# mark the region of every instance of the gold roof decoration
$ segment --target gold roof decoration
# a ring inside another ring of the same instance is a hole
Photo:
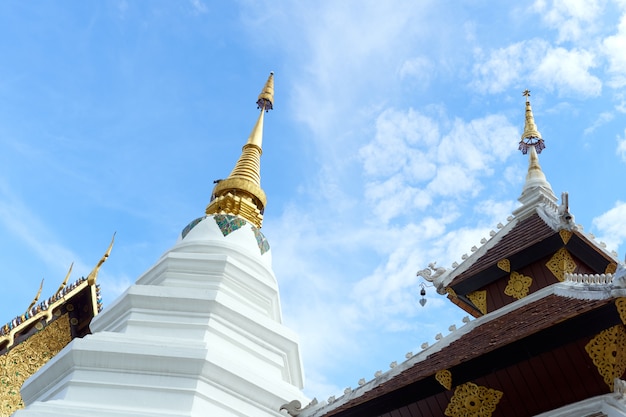
[[[258,98],[257,105],[260,110],[260,114],[254,127],[246,143],[242,149],[242,153],[233,170],[226,179],[217,181],[212,193],[211,200],[206,209],[206,214],[226,214],[238,216],[250,222],[255,226],[261,228],[264,210],[266,203],[266,196],[260,185],[260,157],[262,153],[262,142],[264,114],[273,108],[274,76],[272,71]]]
[[[105,262],[111,251],[114,241],[114,236],[108,249],[87,278],[81,278],[71,284],[67,285],[72,268],[72,264],[63,282],[54,294],[49,298],[38,303],[43,285],[43,280],[35,298],[24,313],[16,317],[0,328],[0,354],[4,353],[31,336],[33,332],[40,330],[55,320],[59,309],[70,299],[88,288],[92,299],[91,316],[97,315],[102,310],[102,303],[99,287],[96,283],[97,275],[101,265]]]
[[[541,136],[541,135],[536,126],[529,99],[530,95],[530,90],[526,89],[522,95],[526,97],[526,108],[524,132],[523,133],[519,145],[519,149],[523,154],[527,154],[529,147],[534,147],[538,155],[545,147],[544,141]]]

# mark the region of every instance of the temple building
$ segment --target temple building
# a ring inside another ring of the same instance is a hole
[[[72,283],[68,283],[72,269],[71,265],[64,280],[55,293],[46,300],[39,302],[43,285],[43,280],[36,296],[24,313],[16,317],[0,328],[0,417],[7,417],[25,405],[19,392],[24,382],[58,353],[73,339],[90,333],[90,321],[103,309],[99,286],[96,282],[99,269],[108,257],[113,246],[113,240],[105,254],[87,277],[83,277]]]
[[[626,416],[626,384],[622,379],[626,366],[626,270],[619,262],[616,253],[610,253],[576,225],[568,204],[568,196],[564,193],[559,203],[539,164],[538,155],[546,146],[536,126],[529,99],[529,91],[525,91],[526,101],[525,127],[518,148],[529,157],[528,173],[519,200],[521,204],[510,216],[507,224],[499,224],[496,231],[459,264],[455,263],[450,270],[432,266],[418,272],[452,302],[476,319],[466,318],[462,328],[451,327],[449,336],[438,335],[435,345],[423,344],[421,353],[408,355],[407,360],[369,381],[362,380],[357,389],[347,389],[342,397],[306,407],[299,415],[303,417],[415,417],[446,416],[452,417],[541,416],[603,417]]]
[[[575,223],[565,192],[559,202],[538,161],[545,144],[535,122],[527,90],[525,121],[519,148],[528,158],[528,170],[519,201],[521,205],[460,263],[448,269],[433,264],[417,273],[468,314],[462,327],[450,326],[448,335],[438,335],[436,343],[422,345],[419,353],[407,355],[407,360],[346,391],[341,397],[309,401],[302,393],[304,375],[296,334],[283,324],[278,287],[271,265],[271,249],[261,230],[266,199],[260,176],[264,116],[273,106],[274,79],[271,73],[257,101],[260,114],[230,176],[216,183],[204,215],[190,222],[170,249],[121,296],[101,312],[94,278],[111,248],[89,277],[67,288],[67,280],[50,300],[37,306],[37,298],[27,312],[0,330],[0,350],[5,381],[10,380],[10,387],[2,393],[4,416],[24,406],[12,415],[19,417],[73,416],[266,417],[289,416],[312,417],[489,417],[504,416],[609,417],[626,416],[626,383],[622,380],[626,367],[626,267]],[[22,379],[8,378],[31,357],[38,358]],[[52,350],[41,341],[52,338],[61,342]]]

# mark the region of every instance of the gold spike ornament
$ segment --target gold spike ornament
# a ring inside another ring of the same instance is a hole
[[[272,71],[258,98],[257,105],[261,111],[256,123],[246,143],[242,149],[242,153],[233,170],[227,179],[217,181],[212,193],[211,200],[206,210],[206,215],[217,214],[225,214],[238,216],[250,222],[255,226],[261,228],[264,210],[266,203],[266,196],[260,185],[260,157],[262,153],[262,142],[264,114],[273,108],[274,79]]]

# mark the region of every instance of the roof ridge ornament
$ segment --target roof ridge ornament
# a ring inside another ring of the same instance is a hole
[[[526,110],[524,131],[521,137],[518,149],[524,154],[527,154],[529,148],[534,147],[538,155],[545,148],[545,144],[535,123],[529,98],[530,96],[530,90],[526,89],[522,94],[526,99]]]
[[[260,159],[262,152],[262,142],[264,114],[273,108],[274,78],[275,73],[271,72],[256,102],[257,108],[261,110],[256,123],[246,143],[243,147],[241,155],[227,179],[217,181],[212,193],[211,200],[205,211],[207,215],[215,214],[236,215],[250,222],[259,229],[262,224],[264,210],[266,203],[266,195],[261,187],[260,164]]]
[[[106,251],[93,269],[87,277],[88,284],[91,286],[95,285],[98,274],[101,267],[103,263],[107,260],[110,255],[113,245],[114,245],[116,232],[113,233],[112,239]],[[70,270],[71,272],[71,267]],[[68,274],[69,276],[69,271]]]
[[[26,310],[26,312],[30,311],[32,307],[36,305],[41,295],[43,287],[44,281],[44,279],[42,279],[39,289],[35,297],[31,303]]]

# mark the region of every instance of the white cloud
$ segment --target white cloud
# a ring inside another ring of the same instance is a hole
[[[618,136],[617,140],[618,144],[616,152],[621,157],[622,161],[626,162],[626,130],[624,131],[624,135],[625,136],[621,137]]]
[[[617,201],[612,209],[593,219],[592,223],[594,227],[598,229],[598,239],[605,242],[610,250],[616,250],[626,239],[626,203],[621,201]]]
[[[560,48],[549,49],[546,53],[538,67],[534,69],[530,77],[531,81],[537,84],[542,83],[552,90],[558,91],[562,90],[574,92],[587,96],[598,96],[601,92],[602,83],[600,79],[589,72],[589,70],[597,65],[597,59],[595,55],[589,51],[576,49],[568,50]]]
[[[208,7],[201,1],[203,0],[190,0],[191,2],[192,7],[194,8],[195,12],[199,14],[203,14],[208,12]]]
[[[607,123],[611,121],[614,117],[613,113],[609,112],[602,112],[598,117],[591,126],[590,126],[584,130],[584,134],[587,135],[592,133],[598,128]]]
[[[492,115],[467,122],[458,119],[453,122],[447,133],[440,135],[442,128],[432,119],[411,109],[405,112],[390,110],[383,111],[377,120],[375,138],[359,150],[366,176],[376,179],[366,184],[365,193],[375,213],[387,222],[395,217],[428,207],[436,196],[443,196],[447,198],[461,198],[475,195],[482,189],[478,178],[492,176],[493,165],[507,158],[515,151],[504,138],[515,138],[518,131],[501,115]]]
[[[624,94],[620,93],[616,95],[615,99],[620,101],[619,102],[615,107],[615,110],[621,113],[626,113],[626,99],[624,98]]]
[[[609,62],[608,74],[612,76],[608,84],[615,88],[620,88],[626,86],[626,53],[623,51],[626,51],[626,14],[623,14],[616,34],[605,38],[602,44],[602,49]]]
[[[380,220],[385,223],[396,217],[406,214],[416,209],[422,210],[428,207],[432,202],[432,197],[423,190],[407,185],[404,179],[399,175],[395,175],[384,181],[366,183],[365,197],[373,205],[372,210],[374,215]]]
[[[50,266],[64,272],[77,257],[75,253],[59,244],[57,239],[35,213],[34,213],[26,206],[4,181],[0,180],[0,221],[8,231],[12,233],[15,238],[25,243],[37,256],[40,259]],[[88,269],[84,264],[79,265],[75,265],[75,269],[86,271]]]
[[[474,76],[471,86],[480,91],[490,93],[499,93],[509,89],[513,86],[520,87],[527,83],[543,87],[551,91],[555,90],[560,95],[575,94],[585,96],[597,96],[601,93],[602,83],[599,78],[591,74],[590,69],[597,65],[597,58],[590,50],[580,49],[567,49],[560,47],[551,47],[546,41],[538,39],[531,39],[491,51],[485,59],[479,54],[473,70]]]
[[[439,128],[434,120],[411,109],[406,112],[397,111],[393,109],[389,109],[382,112],[376,120],[376,132],[374,140],[359,150],[359,155],[363,163],[364,170],[367,175],[376,177],[387,176],[400,172],[418,182],[430,178],[434,175],[434,166],[425,152],[428,148],[437,143],[439,139]]]
[[[543,21],[551,28],[558,30],[558,43],[569,41],[579,41],[596,31],[599,24],[599,18],[603,11],[607,1],[599,0],[538,0],[531,6],[531,10],[542,16]]]
[[[536,53],[547,49],[547,45],[544,41],[538,40],[530,40],[513,44],[506,47],[493,50],[486,59],[482,59],[482,51],[475,57],[477,62],[474,65],[473,71],[475,78],[472,84],[474,88],[482,92],[491,93],[500,93],[507,89],[518,81],[523,76],[522,72],[534,67],[538,60]]]
[[[426,88],[430,82],[432,76],[435,68],[433,63],[427,58],[423,56],[419,56],[407,60],[403,62],[399,70],[399,77],[413,80],[423,88]]]

